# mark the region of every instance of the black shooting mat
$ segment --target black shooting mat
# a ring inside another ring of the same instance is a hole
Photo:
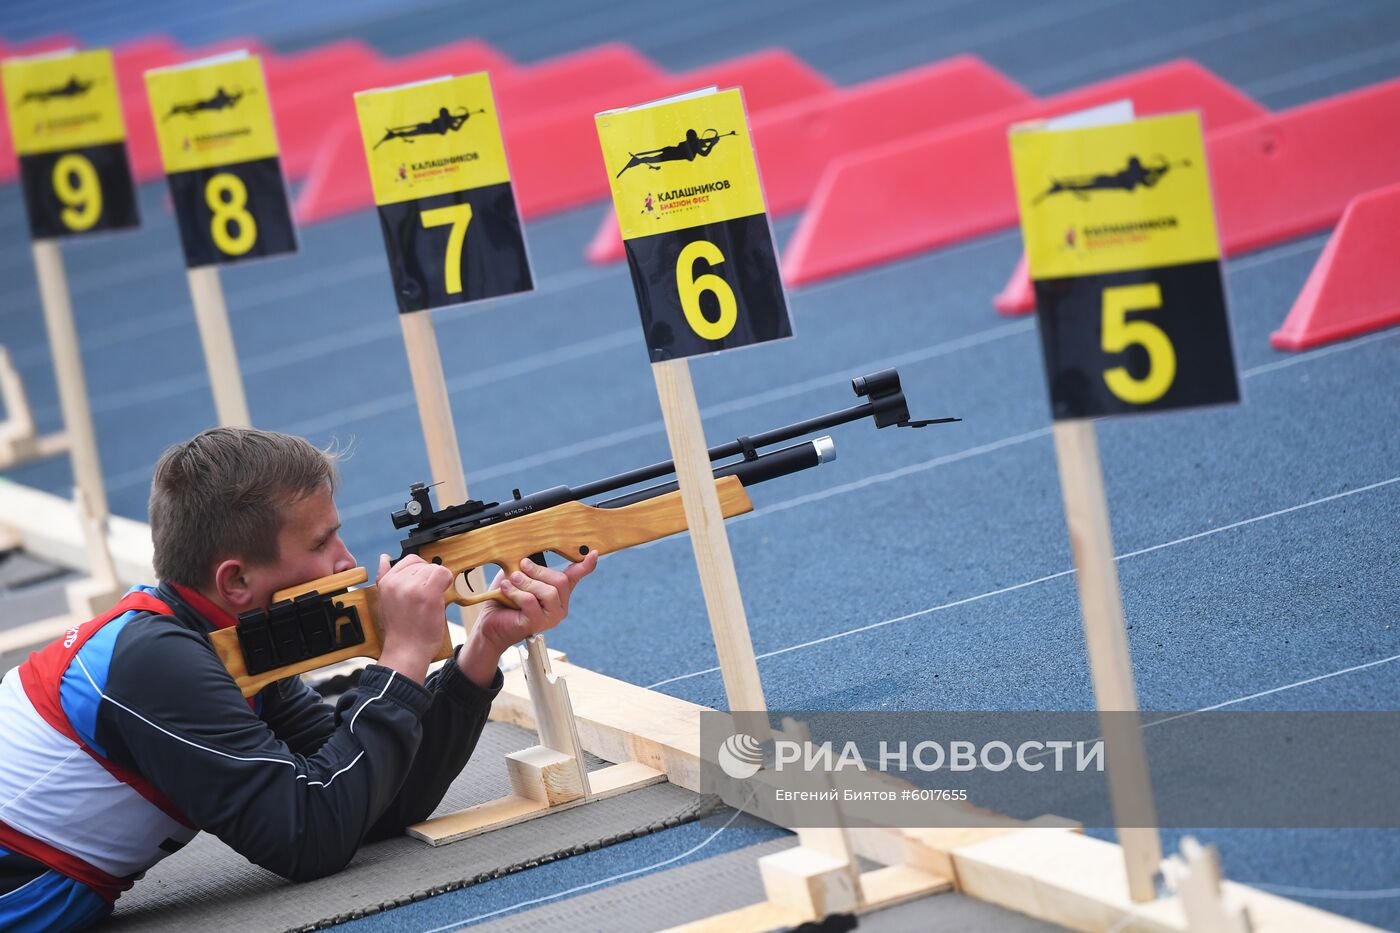
[[[608,933],[645,933],[735,910],[764,900],[764,891],[756,859],[797,845],[797,839],[790,835],[662,872],[647,875],[472,927],[484,933],[525,933],[533,931],[608,929]],[[885,933],[943,930],[965,933],[1038,933],[1062,928],[949,891],[858,917],[858,930]]]
[[[309,928],[398,905],[530,866],[687,822],[708,812],[707,800],[673,784],[662,783],[436,848],[406,836],[363,847],[342,873],[296,885],[254,865],[208,834],[201,834],[184,849],[161,862],[119,900],[114,916],[97,928],[105,930],[175,931],[216,928],[225,933]],[[453,785],[434,815],[443,815],[511,793],[503,755],[536,744],[534,733],[494,721],[487,725],[472,759]],[[590,771],[604,763],[588,755]]]

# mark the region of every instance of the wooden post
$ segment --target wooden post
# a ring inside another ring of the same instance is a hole
[[[1181,841],[1180,854],[1169,857],[1162,864],[1163,874],[1168,886],[1177,893],[1185,916],[1187,929],[1191,933],[1251,933],[1253,926],[1248,911],[1224,889],[1218,851],[1214,846],[1203,847],[1194,837],[1186,836]]]
[[[226,427],[250,427],[251,422],[219,274],[218,267],[210,265],[188,269],[187,276],[208,371],[219,424]]]
[[[438,346],[430,312],[419,311],[399,315],[433,481],[440,486],[438,503],[457,504],[467,501],[468,491]],[[544,638],[537,636],[526,641],[526,670],[536,708],[537,729],[541,744],[565,755],[575,756],[581,787],[588,788],[566,685],[551,676]],[[476,593],[485,592],[486,586],[483,569],[475,568],[467,574],[470,587]],[[463,607],[463,626],[469,634],[474,627],[480,611],[478,606]],[[520,568],[502,568],[509,573]]]
[[[439,487],[437,501],[440,506],[467,502],[468,490],[433,322],[428,311],[399,314],[420,421],[427,450],[432,481]],[[483,568],[476,568],[467,575],[473,592],[482,593],[486,588]],[[462,607],[463,624],[469,634],[480,611],[476,606]],[[519,568],[503,568],[510,572]]]
[[[759,712],[767,709],[729,543],[715,487],[713,473],[687,360],[683,358],[652,364],[678,482],[730,710]]]
[[[75,484],[82,492],[94,518],[104,524],[109,512],[74,321],[71,302],[59,244],[53,240],[34,240],[32,247],[41,300],[50,342],[62,412],[69,444]]]
[[[38,435],[23,382],[5,347],[0,346],[0,400],[7,416],[0,424],[0,469],[9,469],[29,461],[55,456],[70,450],[67,435],[62,431],[47,435]]]
[[[1091,420],[1063,420],[1054,422],[1053,433],[1069,534],[1075,563],[1084,630],[1095,695],[1106,746],[1108,781],[1113,813],[1125,859],[1130,895],[1136,902],[1155,899],[1154,877],[1162,858],[1144,743],[1137,714],[1138,705],[1125,626],[1107,505],[1094,426]]]

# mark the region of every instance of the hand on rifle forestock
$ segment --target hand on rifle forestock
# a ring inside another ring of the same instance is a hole
[[[538,565],[527,558],[520,562],[520,568],[510,573],[498,572],[489,589],[497,590],[514,603],[514,607],[507,607],[496,601],[486,602],[478,619],[476,629],[499,655],[512,645],[554,627],[567,616],[571,595],[578,582],[596,568],[599,552],[594,551],[582,559],[557,569]]]

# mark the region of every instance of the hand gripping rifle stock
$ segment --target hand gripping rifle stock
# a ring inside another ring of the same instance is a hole
[[[468,570],[490,564],[514,572],[522,559],[550,551],[574,563],[592,552],[611,553],[678,533],[688,528],[676,481],[645,487],[588,506],[582,500],[673,475],[674,463],[666,461],[574,488],[561,486],[523,497],[517,489],[505,503],[473,501],[434,510],[429,487],[415,483],[405,506],[391,515],[395,528],[412,528],[401,544],[404,556],[412,553],[453,570],[455,585],[444,594],[444,604],[471,605],[490,600],[514,607],[506,595],[497,590],[462,594]],[[242,614],[237,627],[215,632],[211,637],[216,651],[247,697],[274,681],[352,658],[379,658],[384,633],[379,619],[377,590],[362,567],[277,592],[271,607]],[[878,426],[917,427],[960,420],[911,421],[896,371],[888,370],[852,380],[853,390],[867,401],[852,407],[709,449],[711,461],[740,458],[714,467],[717,495],[725,519],[753,510],[746,486],[829,462],[835,455],[831,438],[823,436],[769,452],[760,449],[870,416]],[[436,659],[451,657],[452,645],[446,628]]]

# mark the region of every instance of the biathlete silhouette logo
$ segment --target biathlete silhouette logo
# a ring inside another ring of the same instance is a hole
[[[1089,192],[1107,190],[1121,190],[1130,194],[1139,187],[1150,188],[1156,185],[1174,165],[1163,156],[1159,155],[1154,165],[1145,166],[1137,156],[1131,156],[1125,169],[1117,173],[1075,177],[1063,179],[1052,179],[1052,186],[1032,200],[1032,204],[1037,205],[1052,195],[1065,192],[1071,193],[1080,200],[1088,200]],[[1190,160],[1183,160],[1175,166],[1190,167]]]
[[[463,107],[454,114],[444,107],[440,107],[436,117],[429,121],[387,128],[384,137],[372,148],[376,149],[382,144],[393,139],[399,139],[411,144],[415,141],[410,137],[426,135],[437,135],[444,136],[449,132],[457,132],[472,115],[484,113],[484,107],[473,111]]]
[[[59,98],[75,98],[85,95],[94,85],[93,81],[81,81],[74,75],[66,83],[52,88],[31,90],[22,97],[20,102],[21,106],[30,102],[46,103],[51,100]]]
[[[631,159],[614,177],[619,177],[630,168],[645,164],[649,169],[660,171],[662,167],[658,163],[684,160],[693,162],[696,157],[707,157],[722,138],[737,135],[737,130],[722,134],[712,127],[702,134],[692,129],[687,130],[685,139],[676,144],[637,153],[629,153]]]
[[[241,90],[230,94],[221,86],[214,95],[206,99],[174,104],[169,112],[163,118],[163,122],[179,114],[193,116],[201,112],[231,109],[237,105],[245,95]]]

